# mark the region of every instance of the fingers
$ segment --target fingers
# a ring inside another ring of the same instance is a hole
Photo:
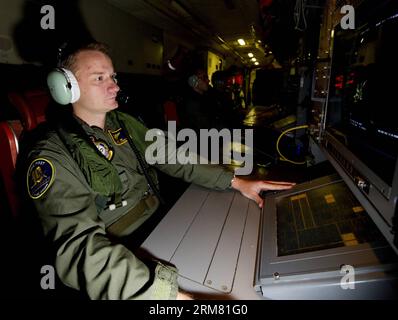
[[[236,178],[234,182],[233,188],[241,192],[241,194],[255,201],[261,209],[263,207],[264,201],[258,194],[263,190],[284,190],[292,188],[296,183],[292,182],[269,181],[263,180],[259,180],[253,181]]]
[[[256,193],[252,194],[249,198],[250,198],[255,201],[260,208],[264,207],[263,206],[264,200]]]
[[[262,185],[261,186],[262,190],[284,190],[292,188],[295,184],[295,183],[275,183],[267,181],[263,181]]]
[[[260,197],[258,193],[252,190],[248,190],[248,192],[243,192],[242,195],[256,202],[259,207],[262,208],[264,200]]]
[[[296,185],[296,183],[294,182],[277,181],[264,180],[263,182],[271,184],[286,185]]]

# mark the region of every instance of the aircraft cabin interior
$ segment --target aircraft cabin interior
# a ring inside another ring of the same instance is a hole
[[[261,190],[262,208],[235,189],[209,189],[156,170],[160,195],[163,201],[159,209],[134,232],[133,253],[144,261],[153,259],[178,267],[178,286],[196,299],[241,300],[388,300],[398,298],[398,123],[395,116],[398,65],[396,39],[398,28],[398,2],[393,0],[76,0],[68,1],[16,0],[0,2],[0,228],[2,289],[8,298],[87,299],[86,294],[64,285],[55,271],[53,288],[48,288],[48,275],[57,268],[49,254],[53,246],[44,235],[37,213],[24,203],[30,198],[39,198],[57,179],[45,185],[39,181],[49,172],[33,172],[40,190],[34,190],[21,165],[31,138],[50,120],[49,115],[64,108],[54,102],[47,81],[49,74],[73,46],[96,41],[107,45],[116,75],[118,110],[132,116],[149,129],[165,134],[170,142],[183,131],[198,137],[195,151],[212,162],[246,180],[286,181],[296,183],[290,190]],[[200,87],[198,83],[205,83],[201,109],[189,114],[193,89]],[[206,130],[219,138],[218,143],[201,134]],[[185,142],[178,138],[176,148]]]

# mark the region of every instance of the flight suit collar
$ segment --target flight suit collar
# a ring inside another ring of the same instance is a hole
[[[95,134],[94,127],[92,127],[87,123],[83,120],[74,114],[73,115],[73,116],[76,120],[82,127],[87,134],[90,135]]]
[[[91,126],[83,120],[74,114],[73,115],[74,117],[77,121],[82,127],[87,134],[92,135],[99,131],[99,130],[104,132],[104,133],[108,131],[109,130],[113,130],[118,129],[112,121],[110,115],[109,117],[109,113],[107,113],[106,116],[105,125],[104,129],[100,128],[96,126]]]

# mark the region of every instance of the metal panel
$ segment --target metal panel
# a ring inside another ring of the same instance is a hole
[[[182,276],[187,277],[197,282],[204,283],[205,278],[212,260],[223,227],[231,205],[231,200],[235,193],[229,192],[218,192],[214,191],[209,194],[208,198],[196,216],[187,233],[184,237],[171,261],[175,265],[180,266],[179,271]],[[205,248],[205,250],[198,250],[198,248]]]
[[[205,284],[222,291],[229,292],[232,290],[233,281],[235,274],[236,266],[239,254],[248,211],[248,202],[250,201],[239,194],[237,194],[234,198],[222,232],[211,264],[205,280]]]
[[[259,299],[263,298],[253,290],[254,277],[260,215],[260,210],[254,202],[246,199],[236,192],[232,191],[221,192],[208,190],[192,184],[145,241],[142,248],[157,259],[169,261],[176,265],[180,272],[179,284],[182,289],[195,294],[195,298],[212,299]],[[211,279],[212,284],[205,282]],[[227,286],[224,292],[222,285]]]
[[[209,190],[199,187],[195,185],[191,185],[181,197],[177,203],[172,207],[168,213],[153,231],[143,244],[141,247],[154,256],[167,261],[170,261],[183,238],[207,198],[209,194]]]

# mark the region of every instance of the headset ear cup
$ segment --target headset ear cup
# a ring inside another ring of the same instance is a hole
[[[47,78],[47,84],[49,88],[51,95],[56,102],[63,105],[76,102],[80,96],[80,91],[77,80],[71,71],[63,68],[59,68],[50,72]]]
[[[71,94],[72,94],[70,103],[73,103],[77,101],[80,97],[80,90],[77,79],[71,71],[66,69],[63,69],[63,70],[69,79]]]
[[[195,75],[193,75],[188,78],[188,83],[192,88],[196,88],[199,82],[199,78]]]

